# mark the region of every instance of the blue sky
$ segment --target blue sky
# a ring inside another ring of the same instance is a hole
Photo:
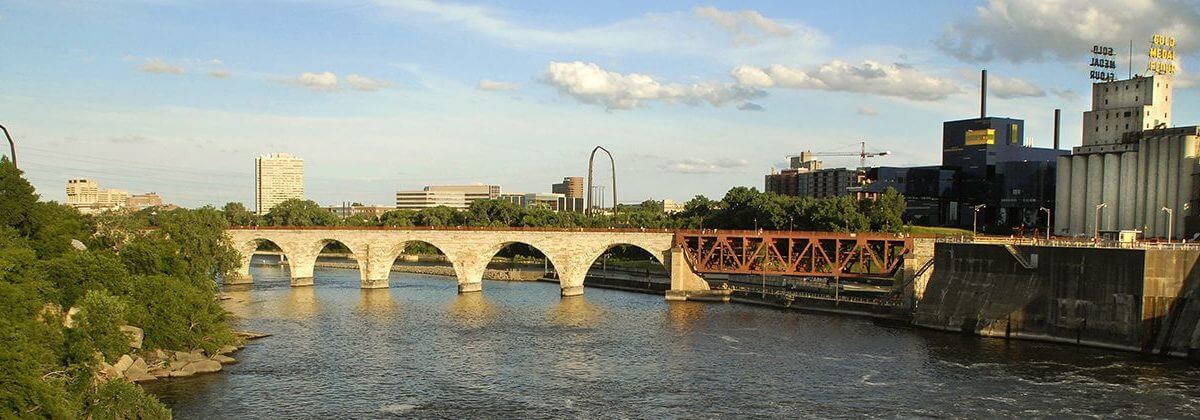
[[[1036,146],[1049,146],[1053,108],[1063,108],[1064,145],[1079,144],[1081,113],[1089,107],[1086,53],[1097,42],[1125,51],[1134,39],[1134,69],[1144,68],[1146,44],[1155,32],[1176,35],[1184,72],[1176,77],[1175,125],[1200,124],[1200,97],[1194,87],[1200,36],[1200,5],[1180,0],[1023,1],[689,2],[574,2],[552,1],[438,2],[415,0],[242,1],[122,0],[99,2],[10,0],[0,5],[0,119],[18,139],[20,164],[44,198],[62,200],[67,177],[91,177],[108,187],[162,194],[165,200],[188,206],[253,201],[253,157],[268,152],[290,152],[306,159],[307,197],[326,205],[346,201],[391,204],[395,191],[443,183],[496,183],[513,192],[545,191],[564,176],[584,175],[590,148],[602,144],[617,156],[620,201],[721,195],[735,185],[762,187],[762,176],[798,151],[853,151],[860,140],[894,155],[874,161],[882,165],[938,164],[942,121],[975,117],[979,68],[991,72],[989,114],[1026,119],[1027,136]],[[828,158],[826,166],[854,166],[856,158]]]

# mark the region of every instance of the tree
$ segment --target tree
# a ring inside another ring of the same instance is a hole
[[[68,340],[76,340],[75,345],[79,345],[86,349],[94,349],[104,356],[105,361],[113,362],[129,350],[129,339],[119,328],[125,321],[127,306],[123,300],[111,295],[106,290],[90,290],[78,305],[80,309],[75,318],[75,327],[69,330]],[[91,352],[85,352],[79,356],[90,360]]]
[[[462,215],[457,211],[445,206],[436,207],[423,209],[417,212],[414,221],[417,226],[458,226],[462,225]]]
[[[869,220],[871,229],[876,231],[893,232],[899,232],[903,226],[903,215],[906,206],[904,197],[893,188],[889,187],[874,200],[864,203],[864,212]]]
[[[33,186],[22,177],[22,172],[6,157],[0,157],[0,225],[14,227],[24,235],[29,235],[33,233],[34,226],[30,213],[34,211],[37,201]]]
[[[239,202],[229,202],[223,206],[222,211],[230,226],[254,226],[263,222],[259,216],[247,210],[243,204]]]
[[[331,226],[336,225],[337,219],[332,213],[310,200],[289,199],[273,207],[264,217],[266,224],[274,226]]]
[[[178,245],[179,255],[187,262],[190,276],[195,283],[211,290],[215,286],[214,275],[232,273],[241,265],[240,255],[229,242],[225,234],[228,224],[222,213],[214,208],[207,206],[196,210],[179,209],[159,214],[157,223],[163,238],[171,241]]]
[[[406,227],[415,225],[414,221],[416,212],[409,210],[394,210],[383,213],[380,217],[380,225],[384,226],[399,227]]]

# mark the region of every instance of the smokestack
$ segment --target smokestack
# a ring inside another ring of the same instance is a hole
[[[1061,109],[1055,109],[1054,112],[1053,139],[1053,148],[1057,151],[1060,147],[1060,125]]]
[[[980,109],[980,118],[987,118],[987,70],[983,69],[981,76]]]

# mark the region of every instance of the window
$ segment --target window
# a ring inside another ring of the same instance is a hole
[[[1106,106],[1109,102],[1108,99],[1105,99],[1104,103],[1105,103]]]
[[[1124,113],[1124,117],[1129,118],[1127,117],[1131,117],[1131,112],[1129,111],[1127,111]]]
[[[1164,102],[1169,102],[1169,96],[1165,96],[1165,98]]]
[[[1129,130],[1129,125],[1127,122],[1125,125],[1125,130]]]
[[[1135,102],[1141,101],[1140,100],[1140,96],[1135,96]]]

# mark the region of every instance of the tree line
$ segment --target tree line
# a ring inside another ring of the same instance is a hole
[[[718,201],[699,196],[688,201],[681,212],[665,214],[658,201],[647,201],[637,205],[619,205],[615,214],[588,215],[572,212],[556,212],[546,208],[524,208],[505,200],[480,200],[472,202],[468,209],[460,211],[444,206],[418,210],[392,210],[374,218],[358,215],[342,219],[310,200],[291,199],[279,204],[262,217],[250,212],[240,203],[228,203],[222,209],[229,224],[244,226],[383,226],[399,227],[422,226],[524,227],[582,228],[750,229],[855,232],[865,231],[900,232],[903,228],[904,197],[890,188],[874,200],[861,200],[848,196],[825,198],[799,197],[759,192],[756,188],[734,187]]]
[[[137,351],[120,327],[128,324],[144,330],[143,349],[186,350],[200,348],[210,353],[236,340],[227,322],[227,312],[218,305],[215,276],[234,270],[241,261],[223,233],[229,225],[224,213],[211,207],[194,210],[150,211],[85,216],[72,208],[53,202],[40,201],[32,186],[7,158],[0,159],[0,338],[0,418],[170,418],[170,410],[136,384],[122,378],[101,383],[95,379],[101,362],[114,363],[119,356]]]

